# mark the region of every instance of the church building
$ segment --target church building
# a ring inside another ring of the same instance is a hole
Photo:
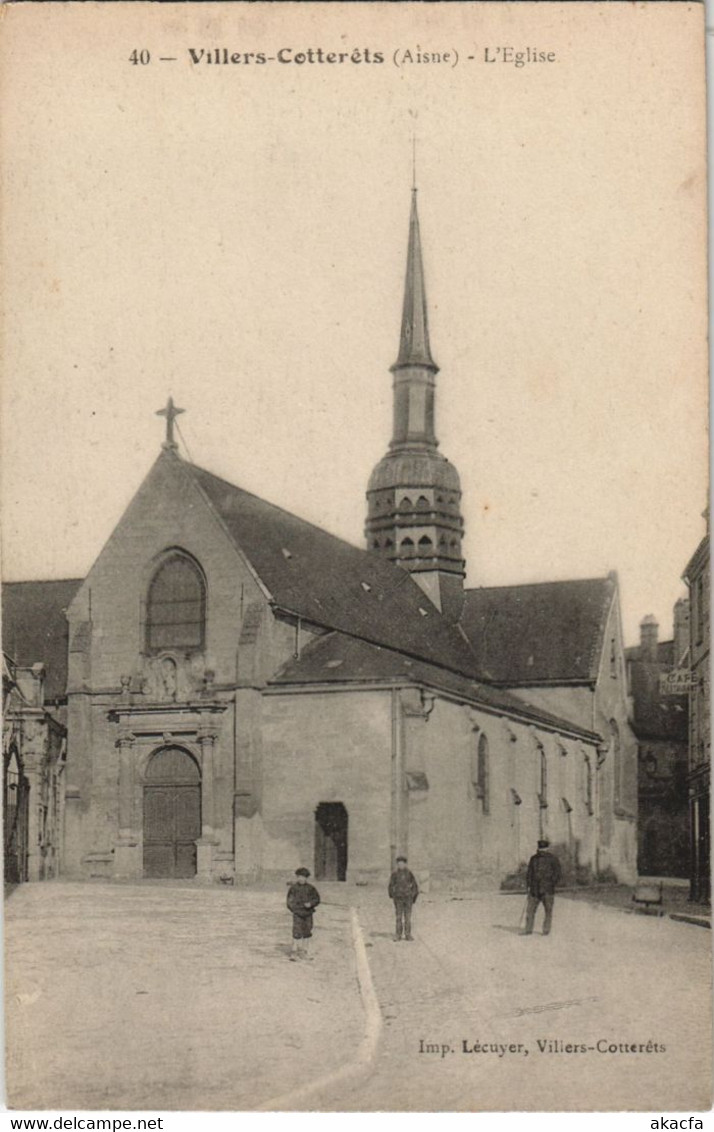
[[[163,448],[114,531],[66,606],[66,754],[61,872],[69,878],[179,878],[240,883],[283,875],[306,863],[318,879],[364,883],[385,878],[401,852],[424,884],[480,887],[516,883],[539,837],[548,836],[572,882],[601,877],[632,883],[636,868],[636,743],[628,725],[626,676],[616,577],[491,588],[465,588],[461,487],[457,470],[439,451],[435,433],[436,365],[431,353],[416,194],[413,190],[401,335],[393,375],[393,434],[388,450],[369,477],[365,548],[359,548],[189,462],[179,452],[174,436],[175,405],[168,400]],[[14,638],[30,630],[12,623],[13,584],[5,594]]]

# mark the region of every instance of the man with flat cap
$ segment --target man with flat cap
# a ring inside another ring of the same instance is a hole
[[[407,866],[407,858],[401,855],[396,857],[396,868],[391,875],[388,888],[388,894],[395,904],[396,921],[395,942],[403,938],[407,941],[412,941],[411,928],[411,919],[412,907],[417,898],[419,891],[417,881]]]
[[[293,917],[293,925],[292,934],[293,940],[290,960],[295,961],[300,957],[311,961],[313,957],[309,953],[309,941],[312,935],[313,923],[313,911],[320,903],[320,896],[315,887],[308,883],[310,873],[307,868],[301,867],[296,870],[295,877],[295,882],[290,885],[287,896],[287,906]]]
[[[527,911],[524,935],[532,934],[536,911],[540,903],[544,904],[545,914],[542,935],[547,936],[551,929],[555,889],[561,878],[561,867],[559,859],[549,851],[549,840],[540,838],[537,845],[537,852],[530,859],[527,872]]]

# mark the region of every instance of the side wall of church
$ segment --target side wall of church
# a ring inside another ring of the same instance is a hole
[[[515,688],[511,690],[525,701],[600,734],[603,740],[595,784],[595,802],[598,819],[597,872],[602,875],[612,874],[620,883],[632,884],[636,880],[637,760],[637,742],[631,728],[619,603],[614,600],[603,631],[603,644],[595,688],[562,686]]]
[[[301,862],[320,876],[316,811],[320,803],[342,802],[348,813],[348,880],[384,881],[397,851],[405,852],[422,885],[492,889],[522,881],[525,865],[541,836],[548,836],[563,862],[568,880],[573,882],[594,869],[597,822],[594,793],[597,752],[594,743],[560,735],[446,699],[429,690],[410,687],[393,691],[335,691],[310,694],[270,694],[263,697],[259,783],[260,811],[253,819],[252,846],[259,831],[262,876],[287,875]]]
[[[409,803],[409,857],[422,878],[437,886],[492,888],[517,881],[540,836],[548,836],[572,879],[594,861],[595,825],[591,772],[597,758],[593,745],[563,736],[437,697],[429,716],[410,713],[409,700],[413,693],[406,693],[406,772]]]
[[[315,856],[319,851],[316,811],[320,803],[342,803],[347,812],[347,880],[360,880],[389,871],[392,822],[391,698],[388,690],[271,695],[263,696],[261,792],[262,807],[262,875],[290,876],[298,865],[306,865],[319,879],[321,870]]]

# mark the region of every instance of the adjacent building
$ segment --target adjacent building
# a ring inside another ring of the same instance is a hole
[[[659,625],[653,614],[646,616],[640,624],[640,644],[626,650],[628,682],[632,705],[632,726],[638,746],[638,872],[642,876],[685,878],[689,875],[689,801],[687,792],[689,647],[690,624],[688,600],[682,598],[674,607],[674,632],[672,640],[659,641]]]
[[[6,884],[17,884],[26,881],[50,879],[58,875],[63,834],[62,825],[64,809],[64,773],[66,749],[66,729],[45,705],[45,669],[40,662],[28,668],[16,665],[10,657],[3,653],[3,797],[4,879]]]
[[[686,567],[683,577],[689,588],[691,613],[690,630],[690,672],[691,676],[688,773],[687,778],[690,812],[690,896],[693,901],[711,902],[710,841],[710,658],[710,580],[709,513],[707,509],[707,532]]]

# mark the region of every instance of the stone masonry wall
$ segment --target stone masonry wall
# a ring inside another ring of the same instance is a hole
[[[342,691],[335,693],[268,695],[263,698],[261,791],[262,795],[262,873],[288,875],[301,863],[314,871],[315,841],[315,811],[320,802],[342,802],[348,811],[348,881],[390,871],[391,810],[391,736],[390,693],[386,691]]]

